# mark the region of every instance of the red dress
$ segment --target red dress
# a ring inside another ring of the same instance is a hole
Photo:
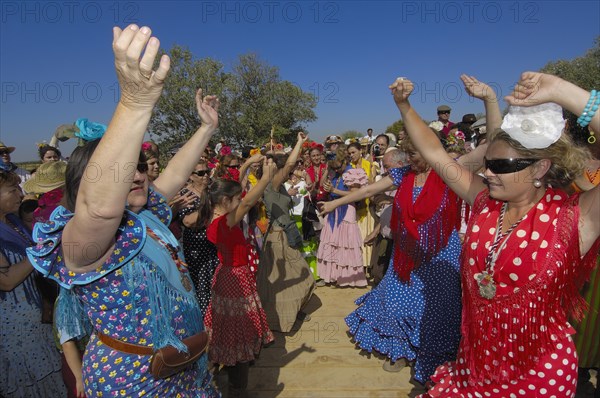
[[[254,360],[260,351],[262,345],[271,342],[274,338],[267,324],[266,317],[258,296],[255,278],[250,267],[258,265],[258,257],[252,245],[247,242],[240,227],[236,225],[230,229],[227,225],[226,214],[214,220],[207,229],[207,239],[216,245],[220,262],[213,278],[211,299],[205,317],[205,325],[211,336],[209,348],[209,360],[218,363],[228,366],[232,366],[239,362],[248,362]]]
[[[571,336],[574,331],[567,321],[568,313],[581,311],[581,300],[578,291],[593,265],[600,241],[596,241],[584,259],[580,258],[578,223],[579,216],[578,195],[569,198],[561,191],[549,188],[539,203],[532,208],[508,236],[496,262],[494,280],[497,288],[496,295],[491,299],[481,297],[475,277],[485,269],[485,261],[495,236],[498,219],[503,203],[489,198],[489,191],[480,193],[475,203],[463,249],[462,264],[463,303],[462,336],[457,361],[440,365],[432,379],[437,384],[424,396],[437,397],[574,397],[577,380],[577,356]]]

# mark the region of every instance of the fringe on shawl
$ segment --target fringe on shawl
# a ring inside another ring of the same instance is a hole
[[[203,322],[201,313],[193,290],[187,295],[183,295],[170,285],[160,268],[152,266],[152,261],[140,254],[137,259],[132,260],[130,265],[122,268],[125,281],[131,291],[135,291],[140,285],[145,284],[150,308],[152,315],[152,340],[155,350],[171,345],[182,352],[187,352],[187,347],[181,341],[184,336],[177,336],[176,331],[184,329],[191,335],[203,329]],[[131,319],[135,319],[136,307],[135,302],[132,298]],[[181,315],[174,319],[172,314],[176,312],[176,306],[181,310]]]
[[[579,255],[578,228],[579,209],[577,205],[577,198],[571,197],[565,202],[557,220],[558,229],[552,242],[554,248],[547,257],[536,278],[510,296],[497,298],[490,302],[478,296],[478,289],[469,272],[469,267],[462,262],[463,286],[469,287],[463,290],[463,348],[466,362],[457,366],[468,368],[470,372],[468,378],[470,385],[486,379],[496,382],[509,382],[516,379],[532,368],[536,366],[542,356],[554,348],[558,340],[564,337],[568,331],[567,326],[567,313],[579,318],[584,313],[587,305],[579,291],[594,266],[595,254],[600,246],[600,238],[582,260]],[[476,215],[481,212],[490,195],[486,192],[477,199],[473,207]],[[470,231],[477,217],[472,217],[469,223]],[[480,336],[482,345],[478,347],[475,336]],[[570,270],[577,269],[573,275]],[[577,261],[579,266],[572,267]],[[566,257],[563,250],[568,250]],[[560,268],[554,265],[561,263]]]

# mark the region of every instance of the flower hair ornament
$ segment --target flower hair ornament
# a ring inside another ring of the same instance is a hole
[[[444,127],[443,123],[439,121],[432,121],[428,126],[433,129],[439,133]]]
[[[562,108],[553,102],[539,105],[528,107],[511,106],[508,113],[504,118],[501,127],[510,137],[517,141],[527,149],[537,149],[546,148],[557,141],[560,137],[565,126],[566,121],[563,118]]]
[[[86,142],[95,140],[101,138],[104,134],[107,128],[105,125],[93,122],[89,122],[87,118],[80,118],[73,124],[60,125],[55,131],[51,143],[55,140],[62,142],[72,138],[78,138],[78,146],[83,146]]]
[[[146,142],[142,143],[142,151],[146,152],[147,151],[152,150],[152,144],[149,142]]]

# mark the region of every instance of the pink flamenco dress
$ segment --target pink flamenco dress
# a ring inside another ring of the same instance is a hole
[[[339,206],[334,212],[328,213],[324,228],[321,233],[319,247],[317,253],[317,267],[319,276],[327,283],[335,283],[340,286],[364,287],[368,285],[364,272],[362,253],[363,239],[357,222],[356,209],[354,204]],[[337,174],[332,180],[332,184],[336,189],[346,191],[351,187],[361,187],[368,184],[367,175],[363,169],[353,169],[348,166],[341,176]],[[332,194],[334,200],[339,196]]]
[[[477,282],[486,270],[486,258],[493,247],[498,222],[504,204],[489,197],[488,190],[481,192],[475,201],[464,246],[461,266],[463,290],[462,338],[456,360],[439,366],[432,380],[436,383],[424,397],[574,397],[576,392],[578,359],[572,337],[574,330],[567,321],[569,312],[580,318],[586,305],[578,292],[594,264],[600,245],[600,239],[596,241],[585,257],[580,258],[578,222],[579,217],[578,194],[568,197],[563,191],[548,188],[544,196],[504,238],[496,260],[493,281],[496,287],[496,294],[489,294],[484,283]]]

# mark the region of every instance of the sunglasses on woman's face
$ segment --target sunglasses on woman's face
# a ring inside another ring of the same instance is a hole
[[[241,166],[238,164],[234,165],[227,165],[226,167],[230,168],[234,168],[237,169]]]
[[[505,174],[517,172],[522,170],[530,166],[539,160],[538,159],[522,158],[490,159],[484,158],[485,169],[489,169],[492,173],[497,174]]]
[[[209,170],[198,170],[191,173],[193,174],[200,177],[207,176],[209,174]]]
[[[139,162],[137,165],[137,171],[141,173],[145,173],[147,172],[149,168],[147,163],[145,162]]]

